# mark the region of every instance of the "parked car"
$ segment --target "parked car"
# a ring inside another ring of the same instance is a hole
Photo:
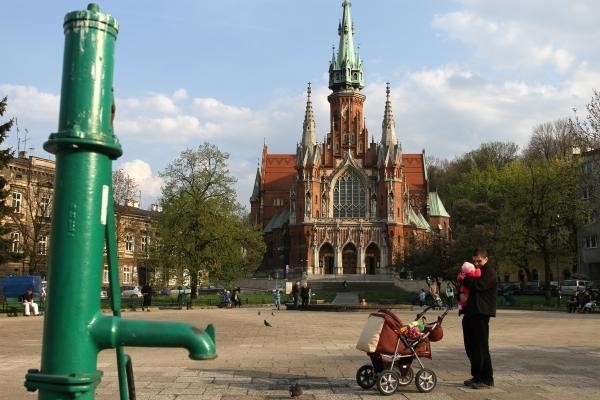
[[[540,295],[544,293],[544,282],[536,281],[528,281],[523,283],[523,286],[521,290],[521,294],[524,295]]]
[[[191,288],[188,286],[183,285],[180,285],[170,288],[169,292],[169,296],[174,297],[176,297],[183,293],[184,294],[191,294]]]
[[[122,286],[121,289],[121,297],[124,298],[138,297],[139,298],[143,296],[141,292],[141,290],[139,286]]]
[[[597,296],[600,291],[600,281],[591,281],[586,284],[586,290],[589,290],[591,294],[595,295]]]
[[[513,295],[520,295],[521,293],[521,283],[519,282],[506,282],[498,285],[498,294],[502,296],[505,292],[509,292]]]
[[[213,285],[207,285],[198,288],[198,294],[221,294],[224,290],[224,288]]]
[[[582,291],[585,289],[586,285],[589,281],[583,280],[572,279],[568,279],[561,282],[561,295],[565,295],[569,296],[574,294],[577,290]]]
[[[109,297],[108,294],[108,289],[103,289],[105,288],[101,289],[100,294],[100,298],[103,299],[107,299]]]

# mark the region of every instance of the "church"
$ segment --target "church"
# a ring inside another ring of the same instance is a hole
[[[267,249],[261,269],[273,271],[301,271],[303,275],[387,274],[406,253],[407,248],[429,235],[450,236],[449,215],[437,193],[429,190],[424,151],[417,153],[404,153],[396,133],[388,83],[380,140],[370,137],[364,121],[365,95],[361,92],[365,85],[362,59],[354,45],[354,26],[352,22],[350,1],[346,0],[342,3],[343,15],[338,27],[339,45],[329,64],[329,90],[330,120],[322,141],[318,141],[311,96],[311,86],[308,84],[304,122],[295,154],[272,154],[265,143],[250,200],[250,220],[261,228]]]

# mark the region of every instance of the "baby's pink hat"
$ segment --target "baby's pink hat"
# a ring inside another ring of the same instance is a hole
[[[462,272],[467,273],[473,272],[475,269],[475,265],[469,262],[464,262],[462,265],[461,270]]]

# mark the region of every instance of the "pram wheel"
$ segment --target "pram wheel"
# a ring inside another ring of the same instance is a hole
[[[417,388],[420,392],[427,393],[431,391],[435,388],[437,381],[436,374],[432,370],[428,369],[421,369],[416,373],[415,382]]]
[[[357,371],[356,376],[356,380],[359,386],[364,389],[369,389],[373,387],[376,383],[375,373],[373,365],[362,365]]]
[[[405,386],[409,385],[412,381],[414,376],[414,372],[411,366],[406,367],[408,368],[404,368],[403,367],[404,371],[398,371],[399,379],[399,386]]]
[[[395,371],[391,370],[385,370],[379,374],[377,378],[377,387],[379,391],[382,395],[390,395],[394,393],[398,389],[399,385],[400,378],[399,374]]]

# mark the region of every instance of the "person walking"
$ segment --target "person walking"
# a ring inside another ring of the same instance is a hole
[[[449,281],[448,280],[446,288],[446,292],[447,302],[449,309],[453,309],[454,291],[453,286],[451,282]]]
[[[299,307],[298,306],[300,290],[300,283],[301,282],[297,281],[292,285],[292,288],[291,293],[294,305],[295,308]]]
[[[142,286],[141,292],[143,296],[142,310],[143,312],[145,308],[147,310],[145,311],[150,311],[149,307],[151,306],[152,298],[152,288],[148,282],[147,281],[143,287]]]
[[[310,293],[311,290],[309,284],[308,286],[308,282],[304,281],[301,286],[300,292],[302,304],[302,308],[306,308],[307,307],[309,303]]]
[[[277,310],[280,310],[281,298],[281,293],[279,289],[276,289],[273,296],[274,298],[274,303]]]
[[[495,270],[488,262],[488,251],[482,248],[474,249],[472,258],[473,264],[481,270],[481,278],[464,277],[461,284],[468,288],[470,292],[465,310],[459,310],[459,315],[463,314],[462,325],[465,351],[470,362],[472,377],[464,381],[464,385],[476,389],[488,389],[494,386],[492,362],[489,349],[489,319],[496,316],[497,288],[497,276]]]

